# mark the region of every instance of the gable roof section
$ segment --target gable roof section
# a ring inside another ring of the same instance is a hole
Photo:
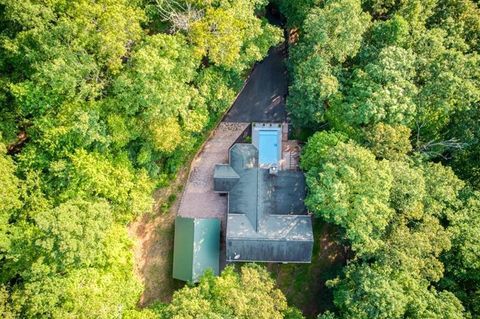
[[[175,223],[173,272],[173,278],[185,281],[197,282],[206,270],[211,269],[217,276],[219,272],[220,231],[220,221],[215,218],[189,218],[177,216]]]
[[[217,164],[214,169],[214,192],[229,192],[238,181],[240,177],[236,172],[230,165],[226,164]]]

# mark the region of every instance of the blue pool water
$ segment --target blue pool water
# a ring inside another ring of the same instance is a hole
[[[260,165],[269,164],[278,164],[279,160],[279,151],[278,147],[279,133],[278,131],[268,130],[259,130],[259,161]]]

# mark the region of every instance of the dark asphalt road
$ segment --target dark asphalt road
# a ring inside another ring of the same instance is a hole
[[[286,122],[285,98],[287,94],[287,84],[286,55],[285,44],[271,49],[268,56],[261,62],[256,65],[247,83],[230,110],[224,118],[224,122]]]

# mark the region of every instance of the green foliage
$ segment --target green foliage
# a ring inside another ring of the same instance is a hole
[[[324,110],[328,105],[328,100],[335,96],[338,91],[339,85],[338,81],[329,63],[320,56],[313,56],[296,66],[295,77],[289,90],[290,96],[288,102],[293,115],[298,123],[321,123],[324,118]]]
[[[379,158],[391,160],[402,160],[412,149],[410,140],[411,130],[407,127],[400,125],[393,126],[383,123],[379,123],[369,130],[367,131],[366,136],[367,143],[368,143],[372,152]]]
[[[413,119],[416,109],[413,99],[417,90],[415,85],[412,82],[414,75],[414,56],[411,51],[406,50],[402,48],[392,46],[382,49],[377,60],[373,63],[366,65],[364,69],[358,69],[354,71],[351,87],[346,95],[343,103],[334,106],[340,107],[340,110],[333,110],[338,117],[343,118],[346,123],[355,125],[370,124],[375,124],[379,122],[384,122],[390,124],[401,124],[408,125]]]
[[[9,243],[9,239],[7,234],[9,226],[9,219],[14,209],[20,208],[21,204],[19,200],[19,181],[15,174],[15,166],[12,160],[5,154],[6,152],[4,145],[0,143],[0,253],[9,248],[8,247]]]
[[[202,277],[198,286],[192,287],[185,287],[175,293],[172,301],[165,310],[166,318],[224,318],[228,317],[241,318],[282,318],[286,315],[295,318],[303,318],[297,312],[287,307],[286,299],[280,290],[276,288],[273,280],[269,277],[269,273],[263,268],[253,265],[246,265],[241,268],[240,273],[235,272],[232,266],[227,267],[218,278],[208,273]]]
[[[307,172],[307,184],[310,191],[305,201],[310,211],[322,217],[326,220],[342,226],[346,231],[346,237],[352,242],[352,248],[359,254],[372,253],[382,245],[380,239],[393,214],[388,201],[393,180],[391,171],[388,162],[377,162],[374,155],[367,150],[352,143],[338,142],[336,146],[330,148],[323,158],[321,154],[322,148],[317,155],[319,159],[318,164]]]
[[[288,27],[293,29],[301,27],[304,20],[312,7],[319,5],[323,1],[317,0],[299,0],[295,1],[283,0],[274,0],[270,2],[275,4],[280,9],[281,13],[287,17],[287,21]]]
[[[83,268],[71,271],[68,275],[42,275],[36,280],[32,280],[16,288],[12,294],[12,301],[21,316],[30,318],[41,317],[63,318],[68,317],[103,318],[111,318],[112,314],[119,313],[129,309],[134,308],[141,289],[141,285],[132,274],[132,262],[128,247],[123,245],[129,241],[124,229],[117,229],[117,233],[111,240],[119,241],[121,247],[113,248],[112,253],[116,253],[114,265],[103,269],[99,268]]]
[[[461,149],[454,150],[453,156],[452,167],[459,176],[463,179],[470,182],[476,189],[480,189],[480,167],[478,164],[478,160],[480,157],[480,126],[477,124],[480,119],[480,108],[477,108],[466,111],[456,112],[448,128],[453,132],[456,138],[464,143]]]
[[[290,63],[292,78],[291,94],[287,102],[296,128],[331,130],[314,133],[302,153],[301,166],[307,173],[308,196],[306,203],[311,211],[327,221],[339,225],[354,253],[341,276],[329,283],[334,290],[335,314],[325,313],[322,317],[362,318],[474,318],[480,315],[479,299],[480,293],[476,264],[478,257],[477,196],[455,173],[469,182],[470,187],[478,188],[479,114],[479,32],[480,11],[476,2],[468,0],[388,1],[366,0],[355,6],[352,2],[335,0],[319,3],[309,2],[287,5],[280,1],[280,6],[287,14],[292,13],[293,25],[301,26],[299,41],[293,45]],[[372,23],[366,23],[369,14],[372,19]]]
[[[361,6],[353,1],[338,1],[304,2],[292,6],[302,10],[301,31],[299,41],[292,46],[291,62],[292,82],[288,104],[294,124],[298,127],[317,129],[327,124],[357,140],[359,135],[365,128],[381,123],[393,126],[402,125],[410,129],[413,148],[432,158],[443,160],[454,167],[455,171],[474,185],[478,184],[477,148],[479,137],[475,129],[478,116],[480,58],[478,54],[480,27],[480,11],[477,4],[469,0],[389,1],[363,0]],[[292,9],[293,20],[297,20],[298,14]],[[373,20],[369,25],[367,11]]]
[[[393,186],[390,195],[390,204],[399,212],[408,217],[417,218],[421,218],[423,215],[423,202],[427,192],[425,178],[421,169],[413,166],[410,163],[401,161],[391,161],[390,166],[394,180]]]
[[[313,7],[304,20],[302,37],[299,43],[292,48],[292,57],[293,81],[287,103],[294,120],[299,126],[314,127],[324,121],[324,114],[329,105],[329,100],[339,91],[339,83],[333,63],[342,63],[356,54],[360,47],[363,34],[369,25],[370,17],[361,11],[360,1],[354,0],[344,0],[340,1],[328,1],[323,8]]]
[[[331,148],[333,148],[341,142],[346,142],[347,138],[344,134],[340,133],[336,133],[321,131],[316,133],[309,138],[308,142],[302,152],[301,161],[301,167],[304,171],[308,171],[315,167],[319,167],[322,163],[326,159]]]
[[[7,212],[14,209],[19,207],[21,203],[19,201],[19,181],[15,174],[15,165],[10,157],[6,155],[6,150],[4,144],[0,144],[0,212]]]
[[[106,264],[103,248],[106,244],[107,234],[113,221],[113,217],[109,205],[105,202],[95,203],[77,199],[68,201],[51,210],[42,212],[34,217],[36,226],[34,237],[30,243],[26,241],[25,245],[33,244],[32,249],[34,255],[26,256],[18,255],[15,259],[20,259],[26,257],[30,259],[40,259],[51,267],[51,272],[62,273],[70,269],[97,266],[102,266]]]
[[[281,34],[279,30],[265,24],[266,23],[256,18],[254,14],[256,7],[264,1],[241,0],[239,1],[226,1],[225,5],[217,7],[207,7],[203,18],[197,21],[193,22],[188,33],[190,42],[193,43],[196,49],[196,54],[207,57],[210,62],[217,65],[240,70],[245,69],[252,62],[261,59],[270,46],[280,40]]]
[[[308,50],[312,53],[319,55],[330,61],[343,63],[347,58],[352,57],[357,53],[360,47],[363,34],[369,25],[370,18],[368,14],[362,12],[360,2],[355,0],[342,0],[338,1],[328,1],[323,8],[313,8],[305,19],[303,27],[304,33],[304,45],[308,46]]]
[[[411,318],[464,318],[463,307],[451,292],[438,292],[433,289],[428,289],[426,284],[408,273],[398,269],[384,266],[363,264],[347,266],[344,280],[340,283],[329,283],[338,286],[335,295],[335,302],[340,308],[344,314],[343,318],[404,318],[406,315]]]
[[[305,319],[300,310],[297,309],[292,307],[290,307],[285,311],[283,319],[284,318],[287,319]]]
[[[270,47],[280,41],[281,31],[256,15],[265,1],[187,1],[180,4],[202,13],[188,21],[189,28],[177,29],[171,20],[158,21],[168,33],[156,33],[152,17],[159,20],[158,8],[148,1],[106,0],[93,1],[37,0],[18,1],[0,0],[0,134],[6,138],[0,142],[0,309],[4,318],[157,318],[163,309],[138,310],[136,306],[143,287],[133,274],[132,244],[125,227],[128,222],[152,209],[152,193],[156,184],[166,185],[219,117],[233,101],[247,71],[253,63],[266,55]]]
[[[339,133],[317,132],[308,142],[303,155],[306,160],[308,195],[306,203],[310,211],[339,226],[344,230],[344,234],[356,255],[346,268],[342,276],[330,282],[329,286],[334,289],[334,301],[343,318],[403,318],[407,315],[413,318],[464,318],[464,307],[460,301],[451,291],[457,294],[463,289],[456,287],[450,291],[435,289],[432,284],[441,281],[445,287],[451,283],[442,279],[445,268],[442,255],[449,251],[455,241],[454,233],[460,234],[461,219],[476,222],[468,213],[476,209],[473,197],[463,205],[460,194],[465,184],[455,176],[450,168],[437,164],[409,159],[404,153],[394,161],[381,160],[367,149],[350,142],[339,141]],[[468,251],[472,259],[476,258],[476,246],[471,241],[477,231],[474,227],[471,233],[466,232],[466,238],[473,249]],[[462,260],[448,252],[449,259]],[[382,124],[377,126],[382,132],[386,127]],[[462,239],[458,238],[457,245],[462,245]],[[452,224],[455,219],[459,224]],[[467,272],[472,270],[464,268]]]
[[[468,192],[463,196],[465,204],[460,211],[450,217],[450,225],[449,230],[452,234],[452,249],[444,255],[444,260],[446,267],[446,276],[441,282],[443,286],[453,291],[472,314],[476,314],[480,313],[479,301],[480,283],[480,244],[479,240],[480,228],[480,217],[478,213],[480,208],[480,194],[477,192]]]

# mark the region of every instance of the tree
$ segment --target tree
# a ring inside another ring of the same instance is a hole
[[[313,8],[305,19],[303,28],[304,34],[302,41],[306,45],[309,53],[313,54],[317,54],[324,58],[329,62],[344,62],[347,58],[352,57],[357,53],[360,48],[363,34],[369,26],[370,16],[362,11],[360,1],[354,0],[336,0],[334,1],[328,1],[323,8]]]
[[[9,222],[11,215],[15,209],[21,208],[19,185],[21,183],[15,174],[15,165],[11,159],[6,153],[5,145],[0,142],[0,254],[3,254],[8,249],[9,243],[8,233],[9,229]]]
[[[221,67],[236,69],[240,71],[252,62],[262,58],[264,53],[271,46],[279,42],[281,36],[280,30],[266,24],[254,16],[255,8],[264,3],[263,1],[255,0],[242,0],[238,1],[227,1],[221,6],[208,6],[204,9],[205,13],[204,17],[192,23],[188,36],[190,42],[194,44],[198,56],[207,58],[209,62]]]
[[[436,25],[442,26],[448,33],[450,37],[456,37],[464,40],[468,47],[467,51],[474,51],[478,52],[480,49],[480,10],[475,2],[476,1],[464,0],[443,0],[438,3],[437,9],[432,19]]]
[[[376,61],[367,65],[362,69],[356,69],[353,73],[353,77],[349,91],[345,96],[345,102],[334,105],[340,109],[333,110],[334,114],[344,120],[348,125],[369,125],[381,122],[393,125],[397,124],[410,125],[416,112],[416,107],[414,100],[417,90],[413,80],[415,73],[415,56],[412,51],[392,46],[382,49]]]
[[[320,131],[311,136],[302,151],[301,160],[301,167],[303,170],[308,172],[310,170],[320,166],[325,159],[327,158],[331,148],[335,147],[341,142],[347,142],[347,138],[344,134],[340,133],[332,132]]]
[[[296,1],[278,0],[271,1],[278,6],[282,14],[287,17],[287,25],[292,29],[296,29],[302,26],[304,20],[307,15],[312,7],[317,6],[322,2],[318,0],[302,0]]]
[[[409,218],[422,218],[424,203],[427,193],[425,177],[421,169],[406,161],[392,161],[389,163],[393,176],[393,184],[390,196],[390,204],[396,211]]]
[[[151,195],[153,184],[144,171],[138,171],[135,175],[129,162],[119,157],[116,161],[112,162],[104,158],[98,153],[88,153],[79,149],[76,153],[70,156],[71,164],[59,173],[60,181],[65,184],[65,179],[69,180],[70,187],[59,196],[66,198],[82,195],[92,198],[104,198],[112,202],[116,211],[116,220],[122,222],[128,221],[142,213],[147,212],[151,209],[152,202]],[[122,184],[122,188],[117,186]]]
[[[40,273],[38,277],[15,287],[11,295],[12,302],[22,317],[34,318],[39,317],[64,318],[73,317],[98,318],[109,318],[121,315],[131,309],[135,309],[138,298],[141,292],[141,285],[132,273],[132,257],[129,251],[129,240],[125,229],[117,228],[109,243],[117,242],[116,247],[109,246],[114,262],[111,266],[104,268],[82,268],[70,271],[67,275],[60,274],[46,276]]]
[[[414,318],[464,318],[464,308],[459,300],[450,291],[436,290],[431,283],[439,281],[443,275],[444,267],[439,257],[450,249],[450,232],[443,226],[438,214],[422,207],[431,200],[427,184],[433,180],[424,177],[421,166],[415,167],[405,162],[391,162],[392,172],[394,177],[390,200],[392,207],[396,212],[382,238],[383,246],[365,259],[363,256],[352,261],[346,268],[343,276],[330,282],[330,286],[335,288],[334,301],[346,318],[403,318],[407,316]]]
[[[172,302],[166,309],[166,318],[195,318],[199,317],[220,318],[230,317],[241,318],[284,318],[285,313],[292,311],[288,309],[286,300],[281,291],[275,287],[274,281],[270,278],[268,272],[263,268],[253,265],[245,265],[241,269],[239,274],[234,271],[233,267],[227,267],[220,276],[215,278],[210,272],[202,277],[198,286],[192,287],[185,287],[175,293]]]
[[[144,18],[143,12],[137,7],[122,0],[105,0],[92,4],[87,1],[70,2],[61,6],[59,1],[53,1],[46,5],[38,5],[31,1],[25,1],[20,4],[5,0],[5,14],[2,19],[7,27],[3,32],[7,39],[2,47],[5,54],[4,65],[13,68],[17,79],[24,79],[19,82],[10,83],[10,91],[15,97],[21,110],[27,114],[38,114],[57,107],[65,102],[88,100],[97,98],[105,84],[106,73],[103,68],[115,74],[122,68],[122,59],[128,56],[131,44],[139,39],[142,34],[140,24]],[[36,19],[27,18],[35,15]]]
[[[478,316],[480,292],[476,267],[479,247],[477,225],[477,194],[469,188],[478,184],[478,78],[478,40],[480,15],[475,1],[464,0],[390,1],[362,0],[362,8],[370,13],[373,20],[365,29],[350,33],[351,38],[342,33],[354,18],[345,18],[329,34],[327,19],[337,17],[333,9],[328,17],[321,16],[327,9],[346,2],[330,1],[311,9],[305,18],[299,42],[292,46],[291,62],[292,84],[288,103],[295,127],[321,131],[313,134],[302,152],[301,167],[306,170],[308,191],[306,203],[310,211],[326,221],[340,226],[354,252],[342,275],[328,284],[334,291],[335,314],[325,313],[320,318],[472,318]],[[455,175],[454,171],[469,182],[468,186]],[[357,16],[365,15],[360,7]]]
[[[324,114],[329,104],[329,100],[337,93],[339,86],[335,68],[331,64],[342,63],[348,58],[354,57],[360,47],[362,36],[369,24],[369,15],[362,12],[359,0],[343,0],[341,1],[328,1],[323,8],[312,8],[304,21],[302,39],[292,48],[293,74],[293,82],[287,103],[295,123],[304,127],[315,127],[324,121]]]
[[[377,264],[372,265],[363,264],[347,266],[345,273],[345,280],[329,282],[329,286],[337,286],[334,296],[336,305],[342,310],[343,318],[402,318],[406,316],[413,318],[464,318],[464,310],[458,299],[449,292],[438,292],[432,288],[428,289],[428,284],[403,270]]]
[[[427,141],[431,140],[446,139],[451,136],[446,129],[454,114],[468,114],[468,110],[473,110],[478,108],[476,103],[480,97],[480,93],[478,75],[478,68],[480,65],[480,56],[476,55],[465,55],[455,50],[446,50],[438,56],[426,66],[423,72],[421,81],[426,83],[421,88],[415,102],[418,106],[418,113],[416,121],[420,136]]]
[[[326,220],[334,223],[345,229],[346,236],[352,244],[352,249],[361,254],[371,253],[381,247],[382,243],[381,238],[393,214],[393,210],[389,206],[389,200],[393,179],[389,165],[387,161],[377,162],[374,155],[366,149],[356,145],[352,142],[346,143],[339,142],[322,158],[316,167],[310,169],[307,173],[307,185],[309,189],[309,193],[305,201],[310,211],[322,217]]]
[[[463,203],[462,208],[449,218],[450,225],[448,229],[452,234],[452,249],[444,254],[444,261],[446,268],[446,275],[442,282],[444,286],[454,292],[474,317],[480,314],[479,300],[480,286],[480,244],[479,240],[480,228],[480,218],[478,213],[480,209],[480,194],[477,192],[466,192],[463,196]]]
[[[68,201],[49,211],[44,211],[35,216],[35,223],[38,229],[38,233],[34,241],[34,249],[37,256],[42,256],[43,262],[49,264],[54,270],[52,271],[61,273],[72,268],[77,268],[97,266],[104,266],[106,262],[103,248],[106,243],[107,235],[113,221],[112,213],[109,206],[105,201],[91,202],[79,199],[76,199]]]
[[[451,134],[455,140],[461,143],[462,147],[451,151],[452,153],[451,158],[452,156],[451,164],[456,174],[464,180],[467,181],[476,189],[480,189],[480,168],[478,158],[480,158],[480,128],[477,124],[480,119],[480,107],[477,106],[467,110],[455,112],[452,116],[449,124],[445,130]]]
[[[371,150],[378,158],[392,160],[400,160],[404,159],[406,154],[412,150],[412,146],[410,140],[411,131],[409,128],[402,125],[397,125],[393,126],[383,123],[379,123],[367,131],[366,138]]]
[[[289,97],[288,102],[291,113],[297,123],[302,123],[306,126],[310,123],[322,123],[324,120],[324,114],[325,110],[328,106],[328,101],[335,96],[339,88],[339,83],[337,78],[334,74],[331,66],[326,60],[316,55],[308,57],[306,61],[297,65],[295,69],[295,76],[292,84],[289,89]]]
[[[136,306],[142,288],[133,272],[131,242],[126,233],[126,223],[152,209],[152,190],[155,185],[166,185],[219,117],[231,103],[253,63],[266,55],[270,47],[280,41],[281,30],[270,25],[258,15],[265,1],[180,1],[197,13],[185,28],[169,27],[169,21],[151,21],[151,1],[103,0],[96,1],[80,0],[18,1],[0,0],[0,134],[6,138],[0,142],[0,284],[0,308],[3,316],[26,318],[156,318],[162,309],[139,310]],[[271,289],[273,297],[264,302],[267,312],[270,303],[281,308],[278,316],[283,315],[284,299],[275,299],[279,291]],[[255,290],[249,296],[255,297]]]

